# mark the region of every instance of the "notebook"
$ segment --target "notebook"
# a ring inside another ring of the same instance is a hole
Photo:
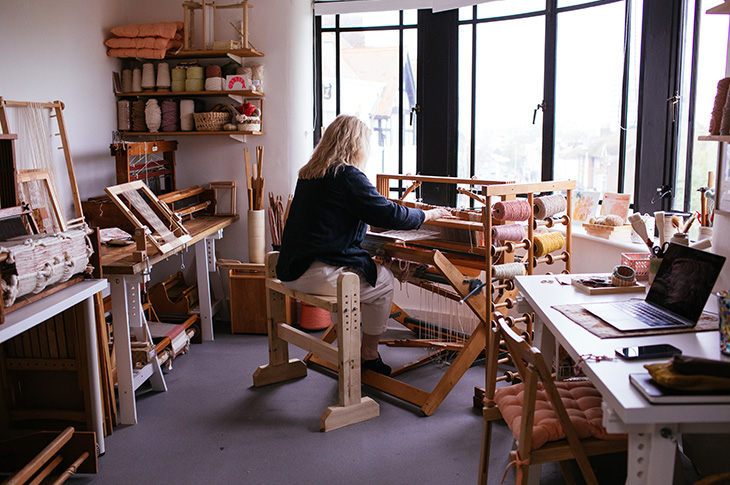
[[[730,403],[730,393],[705,393],[689,392],[670,389],[660,385],[654,381],[649,373],[633,373],[629,375],[631,384],[650,402],[656,404],[703,404]]]
[[[583,304],[585,309],[620,331],[629,331],[662,328],[693,327],[697,324],[726,258],[716,254],[673,243],[669,245],[645,300],[634,300]]]

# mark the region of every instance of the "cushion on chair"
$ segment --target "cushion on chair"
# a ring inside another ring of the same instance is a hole
[[[608,434],[602,424],[601,395],[589,381],[556,381],[556,386],[572,423],[580,439],[592,437],[599,439],[622,439],[626,435]],[[566,438],[559,422],[557,414],[550,403],[541,383],[538,384],[531,449],[541,448],[546,442],[560,440]],[[496,390],[494,399],[505,421],[513,432],[515,439],[519,439],[521,418],[524,396],[524,384],[518,384],[500,388]]]

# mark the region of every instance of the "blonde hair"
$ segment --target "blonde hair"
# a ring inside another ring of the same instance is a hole
[[[359,169],[363,167],[369,156],[369,147],[370,131],[369,127],[355,116],[345,115],[339,115],[326,129],[322,138],[315,148],[309,161],[299,172],[299,179],[314,179],[324,177],[331,168],[335,175],[338,170],[346,165],[351,165]]]

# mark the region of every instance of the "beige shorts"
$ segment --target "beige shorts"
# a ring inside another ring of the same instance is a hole
[[[377,269],[377,280],[374,288],[360,275],[361,325],[364,333],[371,335],[379,335],[384,332],[389,318],[394,291],[394,277],[390,270],[378,264]],[[282,283],[288,288],[306,293],[331,296],[335,296],[337,289],[337,279],[340,274],[347,271],[352,271],[347,268],[328,265],[316,260],[301,277],[296,280]],[[335,315],[333,313],[332,317],[334,322]]]

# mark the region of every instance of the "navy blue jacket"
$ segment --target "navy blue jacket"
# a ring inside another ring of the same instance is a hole
[[[293,281],[300,277],[314,261],[340,267],[346,267],[360,272],[373,287],[377,278],[377,269],[369,253],[360,247],[365,236],[368,224],[380,228],[406,230],[419,228],[426,217],[422,210],[406,208],[396,204],[379,194],[364,173],[352,166],[344,165],[334,177],[331,172],[319,179],[299,179],[297,185],[282,239],[280,254],[276,270],[278,278],[283,281]]]

